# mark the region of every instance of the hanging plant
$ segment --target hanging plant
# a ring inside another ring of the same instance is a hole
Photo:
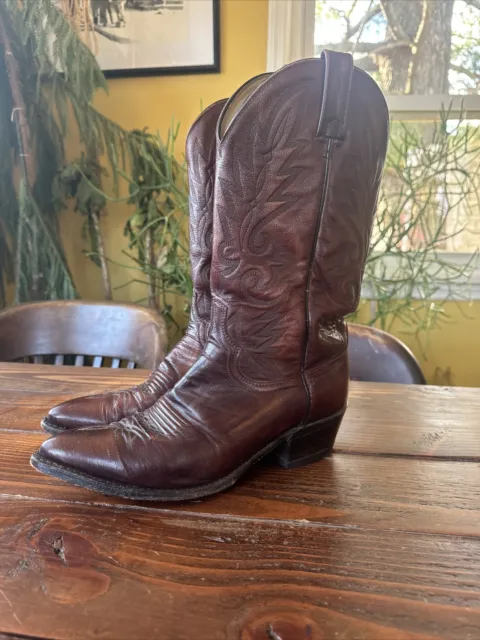
[[[181,324],[175,316],[171,302],[171,296],[180,297],[183,301],[183,310],[186,318],[188,316],[192,294],[186,218],[188,214],[188,194],[185,167],[176,160],[174,150],[175,141],[178,133],[178,127],[169,136],[165,145],[159,135],[150,134],[147,130],[132,132],[143,140],[142,151],[132,161],[129,203],[135,205],[135,210],[127,222],[124,232],[129,242],[128,250],[124,252],[134,261],[143,274],[148,293],[148,305],[163,313],[171,324],[181,330]]]
[[[415,334],[419,350],[425,357],[429,330],[448,320],[444,303],[461,298],[469,300],[469,283],[477,263],[477,252],[471,253],[469,258],[463,265],[448,259],[444,252],[454,245],[472,225],[480,203],[480,138],[477,128],[470,126],[462,116],[452,120],[448,112],[443,112],[436,123],[425,124],[396,122],[392,125],[383,181],[364,276],[363,297],[371,302],[369,323],[390,332],[398,319]]]
[[[118,184],[119,166],[125,166],[128,157],[135,157],[138,153],[141,142],[95,109],[91,103],[97,90],[107,91],[106,80],[92,52],[82,39],[89,40],[94,32],[89,18],[88,3],[71,0],[37,0],[33,1],[3,0],[0,6],[0,84],[2,98],[0,102],[0,139],[3,147],[0,156],[0,249],[0,303],[5,305],[5,283],[14,280],[16,301],[76,297],[76,288],[65,257],[59,230],[58,215],[63,206],[54,193],[54,183],[66,163],[65,141],[76,131],[87,158],[98,158],[104,156],[115,185]]]
[[[108,174],[95,158],[88,158],[83,155],[80,159],[65,166],[57,176],[54,190],[60,203],[74,200],[74,210],[84,217],[83,235],[84,239],[89,245],[89,249],[85,252],[97,266],[101,268],[104,298],[112,301],[112,288],[102,229],[102,219],[106,213],[105,209],[107,200],[102,190],[102,178]]]

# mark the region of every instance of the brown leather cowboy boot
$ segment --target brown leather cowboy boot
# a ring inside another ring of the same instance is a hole
[[[218,118],[227,100],[221,100],[204,111],[190,129],[186,144],[190,191],[190,254],[194,291],[190,321],[185,336],[167,356],[144,383],[131,389],[78,398],[63,403],[53,408],[42,422],[44,429],[52,434],[76,427],[105,425],[148,408],[183,376],[199,357],[206,339],[210,318],[210,273],[212,226],[216,147],[216,129]]]
[[[331,451],[346,405],[348,381],[347,333],[343,317],[356,309],[388,137],[388,111],[380,90],[370,76],[355,68],[349,55],[326,52],[321,59],[302,60],[284,68],[252,90],[245,89],[240,108],[234,99],[228,102],[220,118],[218,132],[211,281],[212,313],[210,334],[202,355],[178,384],[148,409],[107,428],[78,429],[47,440],[32,458],[33,466],[46,474],[107,494],[145,500],[181,500],[198,498],[230,487],[255,461],[274,451],[281,466],[294,467],[320,459]]]

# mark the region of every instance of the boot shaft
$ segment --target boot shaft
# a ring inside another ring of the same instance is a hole
[[[359,302],[363,272],[368,251],[388,140],[388,111],[383,95],[374,81],[365,72],[354,68],[351,76],[349,108],[342,111],[342,102],[337,103],[335,107],[342,123],[338,128],[339,135],[325,135],[326,144],[325,165],[326,176],[323,187],[323,196],[307,289],[306,306],[306,316],[308,331],[303,367],[306,370],[316,367],[328,358],[347,349],[347,332],[343,318],[356,310]],[[329,95],[342,95],[342,91],[335,91],[336,78],[331,76],[336,67],[329,69],[330,60],[327,55],[325,63]]]
[[[211,341],[231,350],[231,374],[246,383],[263,388],[281,388],[308,368],[346,349],[346,337],[339,319],[356,307],[387,141],[388,117],[383,96],[372,79],[353,67],[350,56],[330,53],[320,59],[303,60],[289,65],[265,80],[248,95],[234,114],[231,100],[224,109],[218,126],[213,246],[211,279],[213,300]],[[339,325],[334,348],[327,348],[318,358],[319,336],[327,323]]]
[[[191,127],[186,140],[186,157],[188,170],[189,192],[189,224],[191,273],[193,288],[191,316],[189,330],[203,345],[207,337],[210,320],[211,303],[210,282],[210,273],[212,246],[213,207],[215,174],[216,148],[216,129],[219,117],[227,101],[222,99],[204,110]]]

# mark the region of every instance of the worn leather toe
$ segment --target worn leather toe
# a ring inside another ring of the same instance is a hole
[[[102,427],[82,429],[66,432],[47,440],[41,445],[39,453],[45,460],[62,465],[79,472],[85,473],[91,476],[109,480],[120,481],[125,480],[125,473],[117,445],[116,430]]]
[[[77,398],[60,404],[52,408],[48,414],[47,421],[53,426],[66,429],[79,428],[87,426],[101,426],[106,424],[102,400],[100,396],[85,397]]]
[[[159,380],[155,380],[153,374],[145,384],[126,390],[112,391],[108,393],[77,398],[70,400],[55,407],[49,412],[47,420],[51,425],[68,430],[87,427],[106,426],[119,420],[151,406],[166,390],[167,386],[163,379],[157,374]]]

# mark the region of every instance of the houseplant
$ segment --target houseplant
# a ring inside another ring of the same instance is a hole
[[[478,208],[480,183],[480,138],[477,128],[468,124],[462,117],[453,121],[447,112],[443,112],[435,124],[428,125],[428,136],[425,135],[425,125],[397,122],[392,125],[384,175],[364,277],[363,296],[370,301],[367,323],[389,331],[398,319],[415,333],[419,349],[425,354],[425,338],[429,330],[447,319],[444,310],[445,302],[456,299],[468,299],[470,279],[477,261],[477,252],[473,252],[465,263],[460,265],[452,261],[443,251],[469,226],[472,209]]]
[[[77,0],[39,0],[24,2],[16,0],[3,0],[0,6],[0,85],[3,89],[0,104],[0,138],[3,149],[0,155],[0,197],[2,204],[0,214],[0,304],[5,304],[5,283],[13,279],[15,302],[31,300],[76,297],[76,288],[63,250],[58,220],[63,203],[55,188],[58,175],[66,166],[66,139],[78,136],[80,146],[89,162],[101,160],[108,169],[114,184],[118,184],[119,170],[126,165],[129,157],[136,157],[143,144],[143,138],[126,131],[95,109],[92,103],[96,91],[107,91],[106,80],[91,50],[84,40],[91,41],[95,33],[88,11],[88,4]]]
[[[181,331],[189,312],[189,306],[192,294],[192,284],[189,272],[189,257],[186,218],[188,214],[188,196],[185,167],[176,159],[174,146],[178,132],[178,128],[172,128],[165,145],[159,134],[154,135],[145,130],[135,133],[142,136],[144,141],[144,152],[135,157],[132,162],[129,203],[134,206],[134,210],[125,227],[124,233],[128,240],[128,248],[125,252],[135,263],[142,272],[148,293],[148,304],[164,314],[170,325]],[[183,306],[181,310],[173,308],[172,295],[181,299]]]

